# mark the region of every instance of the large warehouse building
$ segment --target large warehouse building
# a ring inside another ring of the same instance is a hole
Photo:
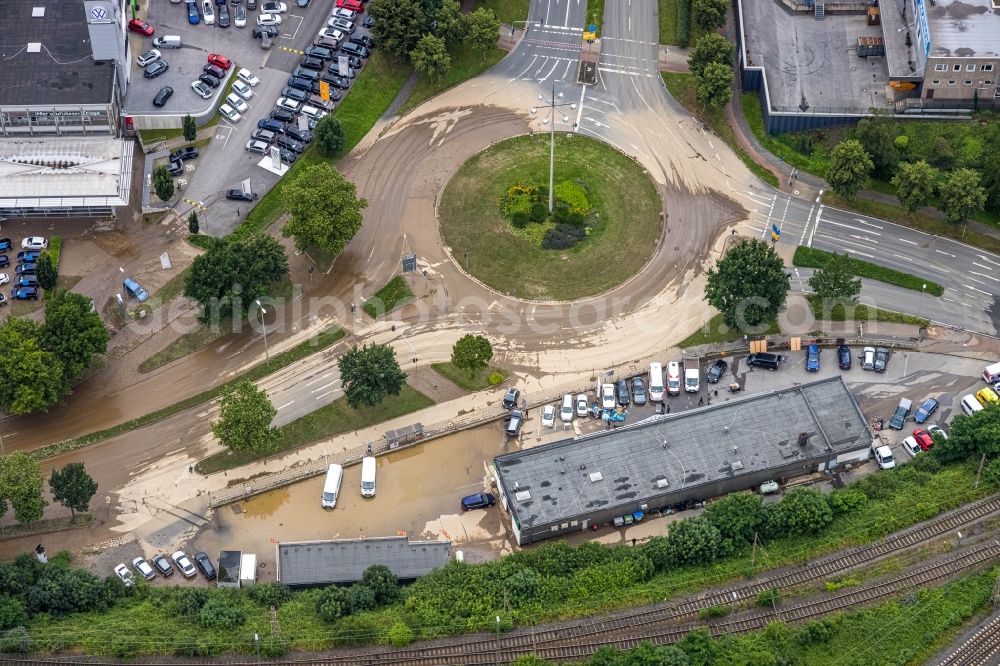
[[[352,539],[282,543],[277,546],[277,581],[292,587],[327,586],[333,584],[353,583],[361,580],[364,572],[369,566],[378,564],[386,566],[401,580],[412,580],[428,574],[436,568],[445,566],[451,558],[451,541],[410,541],[405,537],[380,537],[365,539]]]
[[[676,505],[755,487],[762,483],[816,471],[829,470],[868,458],[872,434],[854,398],[840,377],[712,405],[615,430],[502,455],[493,460],[501,502],[511,520],[512,533],[521,545],[600,525],[629,522]]]

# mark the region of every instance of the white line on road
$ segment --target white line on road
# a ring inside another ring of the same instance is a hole
[[[559,62],[555,62],[552,67],[550,71],[540,81],[544,81],[548,79],[552,74],[558,66]]]
[[[956,255],[953,254],[939,249],[935,249],[936,252],[955,258]]]
[[[883,229],[883,226],[877,224],[871,223],[859,218],[855,218],[855,221],[861,224],[879,229]]]
[[[990,275],[985,274],[973,271],[969,271],[971,274],[986,278],[992,280],[996,282],[1000,282],[1000,279],[997,278]]]
[[[824,222],[833,225],[843,227],[853,230],[859,231],[863,233],[869,233],[878,236],[882,235],[877,232],[861,230],[858,230],[852,225],[834,221],[829,219]]]
[[[599,67],[598,70],[604,72],[614,73],[627,75],[634,76],[642,76],[642,72],[630,72],[618,69],[614,69],[603,67]]]
[[[586,90],[586,86],[581,86],[581,95],[580,100],[578,104],[577,115],[576,120],[574,126],[575,129],[579,127],[584,105],[583,103],[584,97]]]
[[[327,388],[336,384],[341,380],[337,379],[315,389],[311,390],[312,394]]]
[[[293,400],[281,406],[276,408],[278,412],[279,411],[289,406],[295,402],[295,400]]]
[[[533,66],[538,57],[537,55],[534,55],[531,61],[525,69],[519,74],[515,77],[510,80],[511,82],[521,77],[529,71]]]
[[[327,392],[314,396],[314,400],[317,400],[333,393],[333,391],[327,391]]]
[[[1000,263],[995,262],[986,257],[982,255],[977,255],[979,258],[986,262],[994,265],[995,266],[1000,266]]]
[[[984,294],[988,296],[993,296],[990,293],[977,288],[970,285],[963,284],[962,286],[966,287],[968,289]]]
[[[899,241],[916,246],[920,245],[919,244],[919,243],[903,238],[898,238]]]

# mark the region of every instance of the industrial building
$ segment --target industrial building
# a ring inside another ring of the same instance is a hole
[[[333,584],[358,582],[369,565],[385,565],[401,580],[413,580],[447,564],[451,557],[451,541],[410,541],[405,537],[380,537],[376,538],[281,543],[277,547],[277,580],[291,587],[327,586]]]
[[[629,426],[498,456],[493,462],[501,505],[510,519],[512,533],[521,545],[603,525],[626,525],[669,508],[759,486],[763,482],[841,467],[867,459],[873,435],[853,396],[839,376],[824,380],[724,402]]]

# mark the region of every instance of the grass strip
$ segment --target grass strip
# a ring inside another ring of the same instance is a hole
[[[50,258],[52,266],[56,273],[58,281],[56,285],[56,289],[69,289],[82,278],[77,278],[72,284],[67,286],[68,281],[62,280],[59,276],[59,264],[61,252],[61,237],[53,235],[49,241],[49,246],[47,252]],[[49,290],[43,290],[43,297],[49,297]]]
[[[483,0],[482,6],[489,9],[492,9],[499,19],[501,23],[511,25],[515,22],[524,22],[528,15],[529,0]],[[522,28],[525,26],[521,25],[517,28]]]
[[[357,409],[350,407],[344,397],[289,423],[282,427],[282,437],[275,449],[267,452],[248,453],[221,452],[208,457],[195,465],[197,472],[205,475],[235,468],[249,463],[276,455],[331,437],[370,426],[420,410],[434,404],[434,400],[405,384],[398,396],[389,396],[376,406]]]
[[[402,275],[398,275],[393,278],[381,289],[364,303],[362,310],[371,317],[376,318],[389,313],[414,299],[414,295]]]
[[[780,186],[778,177],[766,167],[757,163],[749,153],[740,146],[732,129],[726,120],[723,109],[701,109],[696,100],[696,82],[693,74],[670,72],[661,72],[661,76],[670,94],[689,111],[709,125],[718,136],[730,147],[753,174],[763,181],[776,188]]]
[[[943,286],[926,278],[885,267],[866,261],[814,248],[800,246],[796,248],[792,264],[799,267],[823,268],[835,255],[840,262],[845,262],[853,274],[860,277],[879,281],[920,292],[925,292],[938,296],[942,296],[944,292]]]
[[[270,364],[262,363],[224,383],[161,409],[108,428],[33,450],[29,454],[34,460],[40,460],[83,448],[90,445],[158,422],[198,405],[216,398],[231,385],[245,379],[256,381],[316,352],[328,347],[345,337],[346,333],[338,327],[333,326],[284,352],[271,356]]]
[[[450,362],[431,363],[432,369],[449,381],[469,392],[474,392],[495,386],[488,381],[491,374],[498,373],[503,379],[508,376],[502,369],[490,366],[470,375],[467,370],[458,368]]]
[[[450,51],[451,61],[451,68],[439,82],[432,82],[425,77],[421,77],[407,100],[400,109],[399,114],[404,115],[415,108],[428,99],[467,80],[472,78],[487,70],[498,62],[506,55],[506,51],[496,48],[492,49],[489,53],[483,54],[463,42]]]
[[[667,45],[677,45],[677,0],[658,0],[659,43]]]
[[[726,325],[724,315],[721,313],[714,316],[697,330],[678,344],[681,349],[701,345],[731,342],[742,339],[744,332]],[[768,323],[767,328],[762,331],[754,331],[752,335],[773,335],[781,333],[779,326],[776,320]]]
[[[138,373],[147,373],[205,347],[213,341],[227,334],[230,320],[226,319],[215,328],[201,323],[196,330],[184,334],[153,355],[141,362],[137,367]]]
[[[860,321],[907,324],[923,327],[929,326],[929,320],[921,317],[868,306],[861,304],[845,306],[841,304],[835,305],[831,308],[826,308],[820,297],[815,294],[810,294],[806,296],[814,317],[819,320],[842,322],[847,321]]]

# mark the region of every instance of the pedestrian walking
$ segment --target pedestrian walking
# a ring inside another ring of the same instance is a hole
[[[353,302],[351,305],[351,312],[352,314],[356,312],[356,306]]]
[[[632,542],[632,546],[635,547],[637,543],[637,539],[633,537],[631,540]]]
[[[704,399],[705,398],[701,397],[699,399],[699,406],[702,406],[704,403]]]
[[[666,413],[668,414],[670,413],[671,405],[669,404],[667,404],[666,409]]]
[[[193,473],[193,465],[189,465],[189,473]]]

